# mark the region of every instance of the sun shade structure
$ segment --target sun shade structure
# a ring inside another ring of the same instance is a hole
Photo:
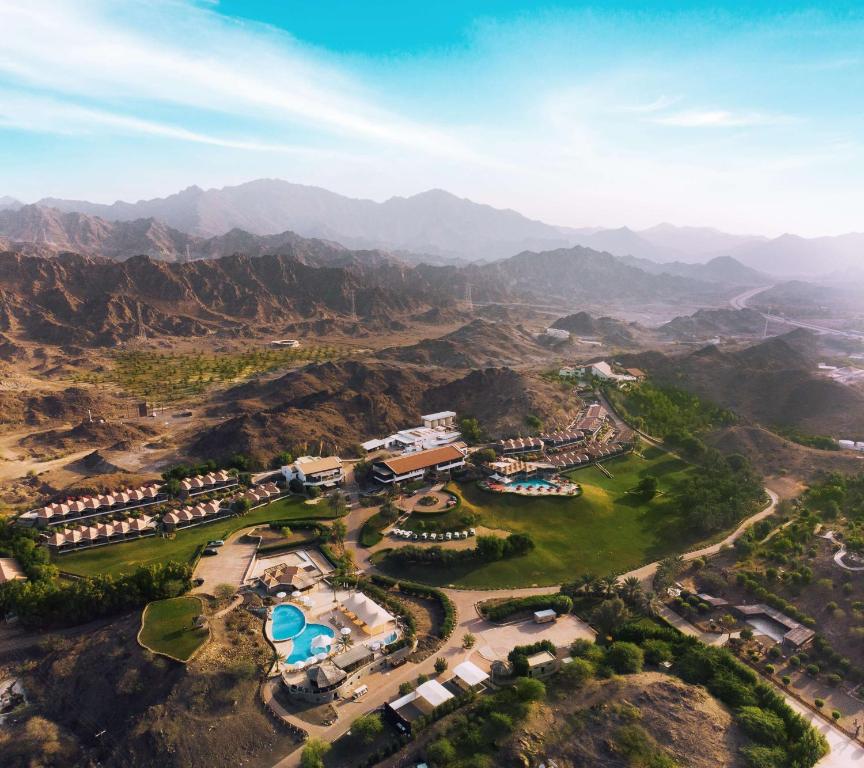
[[[348,612],[353,613],[362,624],[363,631],[371,635],[384,631],[390,624],[395,623],[395,618],[389,612],[362,593],[357,592],[345,599],[343,606]]]

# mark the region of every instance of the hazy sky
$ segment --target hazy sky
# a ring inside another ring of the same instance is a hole
[[[107,202],[166,195],[189,185],[222,186],[265,176],[324,186],[340,193],[380,199],[438,188],[559,224],[645,227],[662,221],[715,226],[738,232],[828,234],[864,229],[864,12],[835,4],[753,3],[642,3],[550,4],[458,1],[433,3],[307,0],[192,2],[180,0],[0,0],[0,192],[28,201],[51,195]]]

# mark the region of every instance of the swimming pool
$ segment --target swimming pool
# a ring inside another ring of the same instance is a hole
[[[523,488],[534,487],[541,487],[554,488],[558,487],[554,483],[538,478],[531,478],[528,479],[511,482],[507,487],[510,488],[514,488],[517,486],[522,486]]]
[[[325,625],[314,623],[307,623],[305,616],[301,610],[292,604],[280,604],[273,609],[271,633],[274,641],[293,640],[292,650],[286,661],[292,664],[306,660],[315,654],[328,651],[329,647],[319,643],[313,646],[313,640],[323,635],[332,640],[335,631]]]

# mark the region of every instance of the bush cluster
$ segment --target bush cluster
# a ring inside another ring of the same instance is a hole
[[[480,612],[485,618],[491,621],[501,621],[516,613],[524,611],[537,611],[550,609],[555,610],[557,614],[561,615],[570,613],[573,607],[573,600],[566,595],[558,594],[539,595],[510,599],[496,604],[488,605],[480,604]]]

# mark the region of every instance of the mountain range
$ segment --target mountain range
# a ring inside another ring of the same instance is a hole
[[[382,202],[351,198],[317,187],[295,184],[276,179],[261,179],[234,186],[206,190],[193,186],[164,198],[107,204],[57,198],[42,198],[36,205],[66,213],[77,213],[111,222],[153,221],[149,225],[137,224],[138,229],[166,227],[167,232],[153,233],[153,249],[183,254],[186,245],[172,230],[197,239],[189,245],[240,230],[255,236],[277,235],[289,231],[305,237],[332,240],[352,249],[383,249],[414,262],[439,260],[486,261],[506,258],[522,251],[543,251],[580,245],[598,251],[665,264],[707,263],[719,257],[730,257],[755,270],[776,275],[814,276],[859,267],[864,249],[864,234],[853,233],[832,237],[803,238],[789,233],[775,238],[730,234],[704,227],[677,227],[666,223],[638,231],[625,227],[614,229],[580,229],[550,225],[509,210],[497,209],[435,189],[408,197],[394,197]],[[16,212],[26,206],[13,198],[0,196],[0,210]],[[0,237],[13,238],[0,227]]]

